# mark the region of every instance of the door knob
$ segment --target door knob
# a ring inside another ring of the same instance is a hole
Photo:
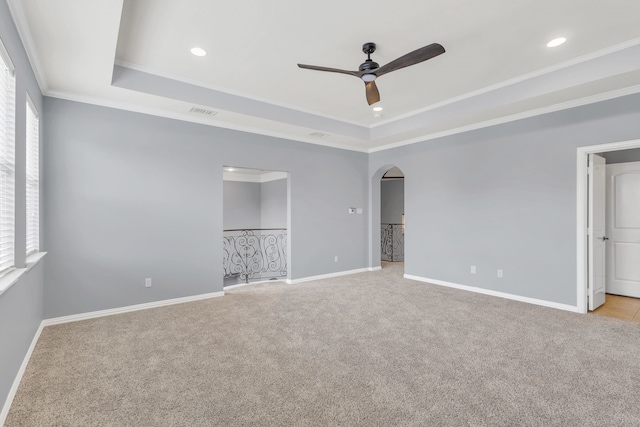
[[[604,241],[609,240],[609,238],[605,236],[603,236],[600,238]]]

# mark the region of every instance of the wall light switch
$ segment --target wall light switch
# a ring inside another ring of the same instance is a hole
[[[361,208],[357,208],[356,212],[357,214],[361,214],[363,213],[363,209]]]

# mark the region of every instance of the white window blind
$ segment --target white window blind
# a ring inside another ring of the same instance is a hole
[[[26,214],[26,255],[39,251],[39,119],[35,108],[31,100],[27,98],[26,119]]]
[[[15,238],[14,234],[15,222],[15,138],[14,134],[15,120],[15,79],[13,66],[4,48],[0,42],[0,273],[6,270],[14,265]]]

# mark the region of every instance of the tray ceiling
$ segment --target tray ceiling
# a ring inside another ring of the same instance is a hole
[[[490,0],[483,2],[461,0],[373,2],[328,0],[321,2],[270,1],[214,2],[207,0],[110,0],[38,2],[7,0],[44,94],[301,141],[363,151],[373,151],[640,91],[640,2],[627,0],[596,1],[568,0],[553,3],[525,0]],[[373,59],[381,65],[433,41],[442,44],[448,52],[433,59],[380,77],[377,81],[383,111],[375,114],[365,100],[364,84],[352,76],[298,69],[297,62],[353,70],[366,58],[361,49],[363,42],[377,43]],[[562,35],[568,42],[556,48],[547,48],[546,42]],[[202,57],[193,56],[189,50],[197,45],[208,53]]]

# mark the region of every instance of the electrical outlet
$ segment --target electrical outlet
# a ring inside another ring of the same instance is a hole
[[[499,278],[503,278],[503,270],[499,270],[501,269],[497,270],[497,277]]]
[[[146,278],[145,281],[145,287],[151,287],[152,285],[152,279],[150,278]]]
[[[338,257],[337,254],[334,258],[334,262],[338,262]]]
[[[476,274],[476,267],[477,266],[473,265],[470,268],[470,273],[472,274]]]

